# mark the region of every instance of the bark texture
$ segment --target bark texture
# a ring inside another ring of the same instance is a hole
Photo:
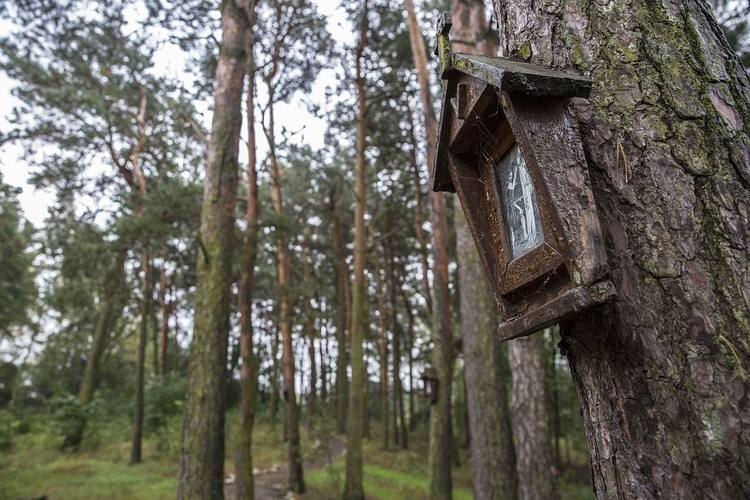
[[[248,160],[245,183],[246,189],[246,210],[245,215],[247,227],[244,234],[240,260],[241,264],[238,298],[240,314],[240,355],[241,359],[240,378],[240,396],[238,428],[234,445],[235,489],[235,499],[240,500],[252,500],[254,496],[254,486],[252,452],[252,440],[257,392],[257,370],[253,349],[252,296],[257,256],[259,207],[256,162],[255,101],[255,63],[253,50],[255,42],[254,29],[256,19],[255,10],[256,4],[255,0],[250,0],[245,7],[245,14],[248,20],[246,38],[246,69],[247,77],[246,112],[248,132],[247,145]]]
[[[336,212],[336,196],[334,191],[331,195],[332,230],[333,250],[336,257],[336,340],[337,346],[336,369],[336,429],[339,434],[343,434],[346,430],[346,426],[348,406],[348,393],[349,387],[347,369],[347,320],[349,308],[347,295],[348,269],[342,224]]]
[[[457,258],[459,267],[460,323],[468,406],[473,488],[476,499],[516,499],[516,466],[507,391],[503,378],[503,368],[508,363],[495,336],[498,322],[497,307],[463,211],[456,211],[454,220],[457,244]],[[497,47],[492,38],[488,37],[489,29],[483,0],[451,0],[451,15],[453,22],[452,38],[454,51],[496,56]]]
[[[234,246],[235,206],[237,185],[239,138],[242,119],[241,102],[246,63],[246,16],[234,0],[224,0],[221,5],[222,23],[222,45],[216,71],[215,103],[211,138],[209,143],[199,239],[200,251],[198,257],[194,327],[190,351],[189,370],[181,449],[179,483],[177,495],[180,499],[208,499],[223,498],[224,439],[228,335],[230,326],[232,267]]]
[[[363,457],[362,444],[365,427],[366,389],[366,368],[364,362],[363,344],[365,335],[365,302],[366,233],[365,222],[366,200],[366,158],[365,154],[366,140],[367,111],[365,83],[362,73],[363,54],[367,44],[367,37],[369,29],[368,17],[368,0],[365,0],[361,16],[355,63],[355,81],[358,105],[357,124],[355,188],[356,195],[355,215],[354,282],[352,293],[352,319],[350,348],[352,377],[349,393],[349,407],[347,420],[347,440],[345,486],[343,496],[344,500],[357,500],[364,499],[363,476]]]
[[[595,197],[606,241],[611,275],[619,293],[615,303],[561,326],[562,347],[566,350],[579,395],[591,458],[594,487],[598,498],[741,498],[750,496],[750,434],[750,404],[747,371],[750,361],[750,283],[748,206],[750,182],[750,93],[747,75],[703,1],[665,2],[634,0],[630,2],[548,1],[541,6],[518,0],[494,0],[505,55],[587,75],[595,82],[589,102],[576,102]]]

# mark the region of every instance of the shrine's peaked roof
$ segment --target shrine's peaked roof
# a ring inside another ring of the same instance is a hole
[[[502,58],[466,54],[462,53],[453,53],[450,70],[467,74],[491,84],[499,90],[511,93],[521,93],[529,95],[564,98],[569,97],[588,97],[590,93],[592,84],[591,80],[580,76],[539,66],[534,64]]]

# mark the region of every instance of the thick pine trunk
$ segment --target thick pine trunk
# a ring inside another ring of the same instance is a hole
[[[748,78],[703,1],[665,2],[634,0],[630,2],[550,1],[543,10],[525,1],[495,0],[504,54],[591,76],[594,90],[588,102],[576,102],[592,184],[607,247],[611,277],[619,292],[616,302],[561,326],[561,334],[579,396],[591,458],[594,487],[598,498],[744,498],[750,496],[750,434],[750,402],[746,372],[750,364],[750,266],[748,260],[750,165],[750,94]]]
[[[471,442],[472,474],[474,494],[477,499],[501,498],[508,499],[516,498],[516,464],[507,391],[503,376],[503,369],[508,363],[495,336],[498,319],[497,308],[464,214],[458,210],[454,218],[457,246],[461,318],[460,324],[464,358]],[[497,47],[493,40],[487,37],[489,29],[483,0],[451,0],[451,11],[453,26],[453,50],[467,53],[477,53],[491,56],[496,55]]]
[[[432,334],[434,346],[432,353],[432,362],[437,374],[438,388],[437,402],[431,407],[430,418],[430,450],[429,455],[430,497],[434,499],[450,498],[452,489],[451,472],[452,452],[451,405],[451,393],[453,366],[453,349],[451,319],[450,312],[448,234],[446,210],[446,199],[444,193],[430,191],[430,218],[432,229],[432,246],[434,263],[433,272],[433,309]],[[434,165],[436,143],[437,125],[429,79],[424,42],[418,25],[413,0],[405,0],[410,40],[419,83],[425,123],[427,150],[427,165]]]
[[[246,65],[246,16],[234,0],[223,0],[221,5],[222,21],[222,44],[216,71],[215,103],[211,137],[208,149],[200,232],[195,303],[194,333],[191,345],[180,462],[178,498],[183,499],[223,498],[224,442],[228,337],[230,325],[232,268],[234,245],[235,207],[237,184],[239,138],[242,119],[241,110],[242,91]]]
[[[361,16],[355,63],[355,82],[358,103],[357,124],[355,186],[355,218],[354,279],[351,307],[352,317],[350,351],[352,377],[349,395],[345,484],[343,495],[344,500],[364,500],[363,477],[363,456],[362,445],[365,428],[366,394],[366,369],[364,361],[363,345],[365,334],[365,312],[366,290],[365,285],[366,249],[366,234],[365,219],[367,190],[366,185],[367,166],[365,153],[366,141],[367,112],[365,82],[362,72],[363,54],[366,46],[369,27],[368,18],[368,0],[364,0]]]

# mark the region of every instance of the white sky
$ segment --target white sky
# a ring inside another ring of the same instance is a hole
[[[325,122],[311,115],[307,110],[306,102],[323,102],[326,87],[333,84],[334,75],[332,70],[324,70],[317,79],[310,95],[295,95],[290,103],[280,103],[276,109],[277,132],[284,126],[291,131],[301,131],[298,136],[300,141],[308,144],[315,149],[322,147],[326,127]],[[54,200],[54,193],[50,191],[35,190],[27,183],[31,168],[21,159],[22,149],[19,145],[10,144],[0,148],[0,169],[5,183],[22,189],[19,199],[25,217],[37,227],[41,226],[47,214],[48,207]],[[328,28],[337,42],[351,42],[354,37],[353,31],[346,19],[345,13],[338,0],[316,0],[319,11],[328,18]],[[0,130],[7,131],[11,128],[8,120],[13,109],[20,102],[10,94],[15,82],[0,72]],[[176,47],[166,49],[155,55],[155,67],[165,75],[178,77],[184,68],[184,55]],[[206,128],[210,130],[211,114],[203,107],[203,118]],[[259,137],[259,159],[264,157],[267,147]],[[0,20],[0,31],[5,31],[8,27]]]

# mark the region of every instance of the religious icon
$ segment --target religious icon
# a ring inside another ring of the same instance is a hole
[[[499,184],[505,218],[507,232],[511,247],[512,258],[519,257],[544,241],[544,235],[533,183],[527,166],[517,145],[514,145],[498,164],[496,173]]]

